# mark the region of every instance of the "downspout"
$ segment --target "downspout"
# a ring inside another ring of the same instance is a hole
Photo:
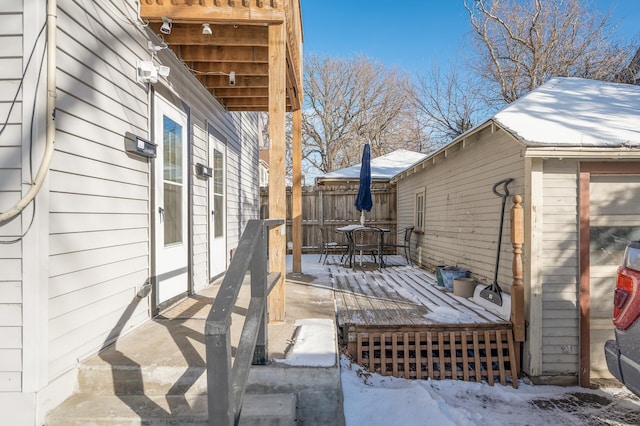
[[[30,188],[20,201],[8,210],[0,214],[0,224],[13,218],[22,212],[36,196],[41,188],[48,172],[54,152],[55,136],[56,80],[56,58],[57,42],[56,38],[57,22],[57,0],[48,0],[47,5],[47,37],[46,41],[47,57],[47,101],[46,114],[47,118],[46,127],[46,140],[45,151],[39,168],[35,178]]]

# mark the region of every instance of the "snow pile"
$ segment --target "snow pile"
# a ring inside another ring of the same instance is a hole
[[[300,329],[294,343],[292,350],[287,353],[286,359],[282,360],[277,360],[278,363],[294,366],[329,367],[334,366],[336,361],[336,333],[333,320],[327,319],[305,319],[298,320],[293,324],[300,327]]]

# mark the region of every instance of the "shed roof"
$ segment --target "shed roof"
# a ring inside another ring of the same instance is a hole
[[[508,133],[525,148],[524,156],[555,156],[567,158],[572,157],[579,158],[640,159],[640,86],[570,77],[555,77],[503,109],[490,118],[461,135],[417,164],[393,178],[392,182],[402,179],[416,171],[419,165],[424,166],[439,156],[447,157],[447,152],[455,145],[467,142],[472,143],[472,135],[489,127],[498,127]]]
[[[371,166],[372,180],[383,181],[388,181],[397,175],[426,158],[427,154],[407,150],[403,149],[399,149],[388,154],[371,159]],[[361,164],[357,164],[343,169],[327,173],[316,178],[316,183],[321,184],[330,181],[340,180],[339,181],[359,180]]]
[[[493,117],[493,121],[527,146],[592,147],[600,147],[604,148],[640,146],[640,86],[576,78],[553,78],[503,109]]]

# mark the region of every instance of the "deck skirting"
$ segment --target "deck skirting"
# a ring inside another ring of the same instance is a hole
[[[354,361],[369,371],[382,375],[410,379],[448,379],[480,382],[484,380],[491,386],[497,381],[504,385],[510,382],[514,388],[518,387],[516,353],[512,330],[504,327],[483,327],[475,329],[460,329],[430,326],[426,327],[407,326],[400,330],[383,330],[375,328],[365,329],[352,327],[346,334],[347,350]]]

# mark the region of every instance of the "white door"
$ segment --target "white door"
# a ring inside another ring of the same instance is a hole
[[[188,291],[187,246],[188,242],[187,225],[187,172],[188,168],[187,155],[187,119],[186,115],[161,97],[156,96],[154,117],[155,141],[158,145],[155,163],[155,231],[156,303],[160,304]]]
[[[224,272],[227,266],[226,239],[226,170],[225,157],[226,153],[224,144],[212,135],[209,135],[210,164],[213,170],[213,176],[209,184],[210,220],[209,232],[210,236],[210,276],[214,277]]]
[[[640,175],[592,175],[590,187],[590,314],[591,378],[611,378],[604,356],[604,344],[606,340],[615,338],[612,321],[613,307],[613,295],[615,287],[617,269],[622,260],[626,244],[630,241],[640,239],[640,214],[637,209],[640,204]]]

